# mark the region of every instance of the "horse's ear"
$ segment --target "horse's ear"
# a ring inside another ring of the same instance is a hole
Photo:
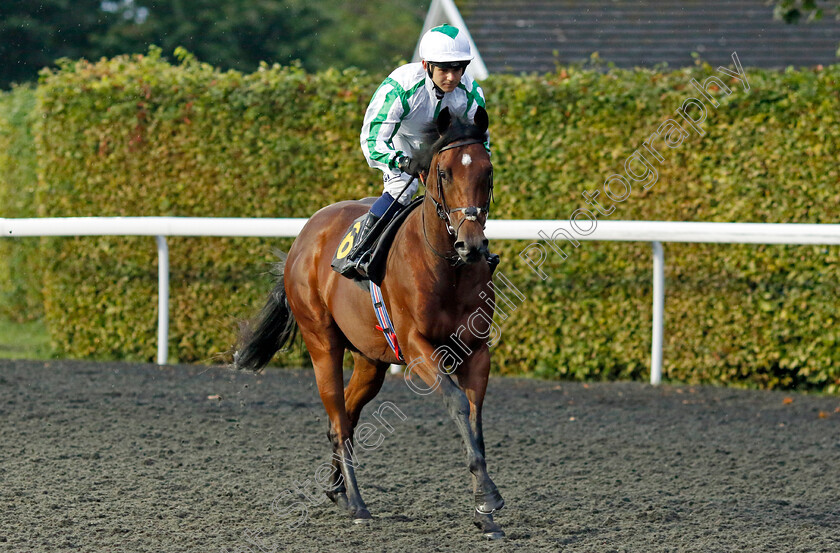
[[[489,119],[488,115],[486,111],[483,107],[479,106],[476,111],[474,118],[475,125],[479,128],[482,133],[486,132],[489,126]]]
[[[438,116],[437,121],[437,129],[439,134],[443,135],[449,127],[451,123],[452,118],[448,107],[444,107],[441,111]]]

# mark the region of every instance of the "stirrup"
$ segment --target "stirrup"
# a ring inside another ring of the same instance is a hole
[[[372,251],[366,251],[361,253],[358,260],[353,265],[356,271],[361,277],[365,278],[369,277],[367,272],[372,259]]]

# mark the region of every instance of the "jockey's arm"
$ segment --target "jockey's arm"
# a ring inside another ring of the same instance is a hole
[[[399,84],[390,79],[386,79],[375,93],[366,111],[360,137],[360,142],[365,158],[370,166],[387,172],[399,171],[399,161],[406,154],[395,148],[392,139],[402,120],[406,115],[404,108],[403,91]]]
[[[474,121],[476,110],[480,106],[486,109],[484,93],[482,89],[477,82],[473,81],[471,90],[466,86],[464,87],[467,95],[467,116],[470,121]],[[491,152],[490,147],[489,130],[487,130],[484,146],[489,155]]]

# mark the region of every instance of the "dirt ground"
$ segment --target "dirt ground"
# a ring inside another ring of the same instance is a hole
[[[325,418],[310,370],[273,370],[261,375],[235,373],[224,368],[105,363],[0,361],[0,551],[21,552],[417,551],[722,552],[840,552],[840,398],[695,386],[651,386],[641,383],[561,383],[497,377],[490,380],[485,417],[488,467],[507,504],[495,517],[508,534],[504,540],[487,542],[471,524],[471,485],[459,440],[438,396],[418,397],[397,376],[392,376],[361,419],[376,426],[379,446],[358,450],[357,477],[374,521],[356,527],[317,491],[318,466],[330,460]],[[371,413],[386,400],[392,406],[378,418]]]

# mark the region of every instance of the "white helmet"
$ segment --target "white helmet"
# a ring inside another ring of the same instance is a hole
[[[426,32],[422,38],[419,47],[420,58],[428,62],[435,63],[458,62],[468,62],[473,59],[470,45],[465,33],[450,25],[445,24],[433,28]]]

